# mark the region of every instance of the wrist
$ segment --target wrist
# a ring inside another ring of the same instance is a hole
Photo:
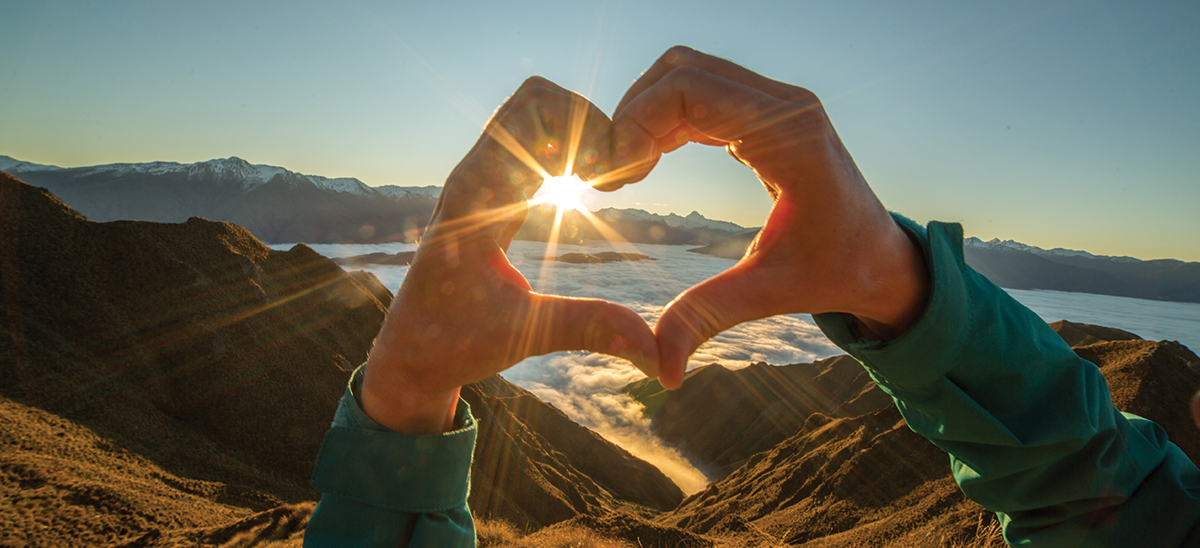
[[[891,341],[904,334],[922,315],[928,298],[930,282],[928,270],[920,244],[893,220],[890,230],[886,231],[878,251],[869,255],[872,259],[867,265],[867,271],[863,278],[868,284],[863,299],[857,310],[851,312],[877,340]]]
[[[459,388],[437,393],[423,391],[414,383],[405,380],[402,375],[396,374],[397,368],[381,359],[376,359],[374,351],[365,368],[359,404],[363,412],[378,424],[394,432],[419,435],[444,433],[454,429],[455,412],[459,395]]]

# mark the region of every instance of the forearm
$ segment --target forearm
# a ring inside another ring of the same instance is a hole
[[[857,340],[846,315],[820,315],[815,318],[829,337],[861,361],[883,389],[892,395],[910,427],[951,454],[954,475],[967,496],[1002,515],[1009,541],[1023,539],[1054,545],[1054,540],[1096,537],[1117,546],[1122,535],[1134,535],[1145,547],[1144,532],[1151,526],[1167,547],[1176,545],[1200,514],[1200,471],[1149,421],[1132,422],[1113,408],[1106,383],[1097,368],[1079,357],[1037,316],[962,263],[960,227],[933,224],[928,232],[909,224],[911,233],[921,242],[933,278],[929,301],[921,317],[904,335],[888,343]],[[1155,498],[1174,497],[1172,507],[1158,510]],[[1111,515],[1112,508],[1120,508],[1116,519],[1092,524],[1094,518]],[[1158,490],[1149,497],[1144,489]]]
[[[333,424],[324,441],[314,469],[312,483],[323,495],[306,529],[305,545],[309,547],[441,546],[466,547],[475,545],[474,525],[467,504],[471,461],[476,432],[475,422],[466,403],[459,400],[453,431],[433,435],[408,435],[391,432],[374,421],[360,409],[355,395],[361,388],[362,367],[355,374],[340,403]]]

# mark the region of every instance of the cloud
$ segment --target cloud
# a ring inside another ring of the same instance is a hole
[[[571,418],[659,468],[689,494],[700,490],[707,481],[703,473],[681,454],[654,435],[639,403],[620,391],[625,385],[645,378],[634,366],[617,358],[580,352],[563,352],[526,359],[501,375],[560,409]],[[601,298],[629,306],[652,324],[668,302],[685,289],[730,267],[735,261],[686,252],[685,246],[590,243],[584,246],[558,245],[553,254],[615,250],[645,254],[657,260],[598,264],[570,264],[540,259],[548,254],[546,243],[517,241],[509,248],[509,260],[527,277],[533,287],[540,292],[569,296]],[[1072,293],[1009,291],[1048,321],[1064,318],[1122,328],[1144,336],[1180,339],[1184,344],[1200,345],[1200,305],[1158,302]],[[841,353],[806,315],[788,315],[750,322],[734,327],[701,346],[689,362],[689,368],[717,362],[733,369],[761,361],[779,365],[807,362]],[[315,250],[327,256],[348,256],[380,251],[392,253],[414,249],[406,244],[372,245],[312,245]],[[394,291],[400,286],[408,267],[376,266],[366,268]],[[288,249],[291,245],[276,245],[275,249]]]

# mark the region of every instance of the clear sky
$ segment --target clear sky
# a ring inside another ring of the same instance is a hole
[[[536,73],[584,94],[610,113],[629,84],[669,46],[682,43],[735,61],[768,76],[807,87],[823,99],[836,127],[885,205],[918,220],[962,221],[968,235],[1144,258],[1200,259],[1200,4],[1193,0],[1153,2],[1075,1],[937,2],[844,1],[714,2],[466,2],[330,1],[81,2],[0,0],[0,153],[31,162],[68,166],[165,160],[187,163],[229,156],[317,175],[357,177],[370,185],[438,185],[478,135],[489,113],[528,76]],[[668,156],[647,180],[610,196],[602,205],[686,214],[691,211],[752,227],[760,224],[770,205],[756,179],[722,151],[693,145]]]

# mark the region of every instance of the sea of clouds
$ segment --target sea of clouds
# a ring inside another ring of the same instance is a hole
[[[685,289],[730,267],[736,261],[687,252],[688,246],[675,246],[597,242],[549,247],[547,243],[520,241],[512,243],[507,256],[539,292],[571,296],[600,298],[627,305],[653,325],[666,304]],[[645,377],[628,362],[607,356],[580,352],[563,352],[526,359],[501,375],[562,410],[575,421],[590,428],[639,457],[659,467],[688,494],[699,491],[708,481],[703,471],[652,433],[639,403],[620,391],[625,386]],[[1008,290],[1011,295],[1048,321],[1063,319],[1120,328],[1150,339],[1173,339],[1193,349],[1200,349],[1200,304],[1163,302],[1066,292]],[[841,353],[826,339],[808,315],[788,315],[746,323],[725,332],[701,347],[689,362],[689,368],[716,362],[737,369],[759,361],[775,364],[805,363]],[[602,264],[571,264],[540,259],[572,252],[593,253],[612,250],[644,254],[656,260]],[[415,245],[396,243],[368,245],[309,245],[327,257],[344,257],[377,252],[394,253],[415,250]],[[408,267],[374,265],[367,267],[393,292],[400,286]],[[276,244],[271,248],[288,249],[292,244]]]

